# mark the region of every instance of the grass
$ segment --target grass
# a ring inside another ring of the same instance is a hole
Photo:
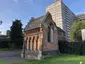
[[[85,56],[79,56],[79,55],[60,54],[52,57],[54,57],[46,58],[39,61],[39,60],[26,60],[22,62],[14,62],[14,63],[9,63],[9,64],[79,64],[81,60],[83,62],[83,64],[85,64]],[[7,64],[7,63],[3,63],[3,60],[2,61],[0,61],[0,64]],[[1,63],[2,62],[2,63]]]
[[[3,61],[5,60],[0,59],[0,64],[12,64],[8,62]]]
[[[11,51],[15,52],[19,51],[18,52],[22,50],[20,49],[15,50],[17,49],[14,49],[4,48],[0,48],[0,52],[7,51]]]
[[[64,54],[59,54],[61,55],[57,55],[55,56],[50,58],[46,58],[39,61],[40,60],[27,60],[23,62],[19,63],[12,63],[15,64],[80,64],[80,61],[84,62],[82,63],[85,64],[85,56],[74,55]]]
[[[7,48],[0,48],[0,52],[3,51],[9,51],[9,49]]]

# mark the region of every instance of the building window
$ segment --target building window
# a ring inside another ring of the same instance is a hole
[[[54,35],[53,32],[53,28],[50,24],[50,28],[48,25],[48,42],[53,42]]]
[[[53,42],[53,29],[51,27],[50,39],[51,37],[51,42]]]
[[[50,42],[50,27],[48,25],[48,42]]]

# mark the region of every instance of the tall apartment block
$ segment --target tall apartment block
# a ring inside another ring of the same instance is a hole
[[[49,12],[51,14],[53,19],[57,26],[64,30],[66,34],[66,40],[69,41],[70,40],[69,35],[70,37],[70,31],[72,23],[76,17],[74,13],[64,4],[62,0],[57,0],[57,1],[50,5],[46,7],[46,12]]]

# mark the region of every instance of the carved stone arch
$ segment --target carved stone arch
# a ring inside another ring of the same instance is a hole
[[[54,30],[54,23],[52,22],[48,25]]]
[[[33,36],[35,37],[34,42],[34,51],[36,51],[36,45],[37,35]]]
[[[29,37],[26,37],[26,45],[25,43],[26,49],[28,49],[28,45],[29,41],[28,43]]]
[[[34,50],[34,46],[35,36],[33,36],[32,43],[32,50]]]
[[[38,51],[38,48],[39,44],[38,46],[39,41],[38,43],[39,37],[40,36],[37,36],[36,43],[36,51]]]
[[[27,42],[29,42],[28,47],[29,50],[32,50],[30,49],[31,41],[31,37],[29,37],[29,41]]]
[[[52,16],[50,12],[47,12],[47,17],[52,20]]]
[[[32,46],[33,36],[29,36],[31,37],[30,44],[30,49],[32,52]]]
[[[27,49],[28,37],[25,37],[24,40],[24,45],[26,49]]]
[[[53,21],[52,16],[50,12],[47,12],[43,21],[45,21],[42,23],[46,24],[47,23],[48,24]]]

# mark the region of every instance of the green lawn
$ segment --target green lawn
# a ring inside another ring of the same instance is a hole
[[[3,51],[9,51],[9,49],[7,48],[3,48],[1,49],[0,47],[0,52]]]
[[[11,63],[3,61],[5,60],[0,59],[0,64],[13,64]]]
[[[9,63],[12,64],[79,64],[81,60],[83,63],[84,64],[85,64],[85,56],[74,55],[64,54],[60,54],[53,57],[49,58],[47,58],[43,59],[39,61],[40,60],[27,60],[23,62],[13,63]],[[5,64],[5,63],[1,63],[4,64]],[[6,63],[6,64],[7,64],[8,63]]]

